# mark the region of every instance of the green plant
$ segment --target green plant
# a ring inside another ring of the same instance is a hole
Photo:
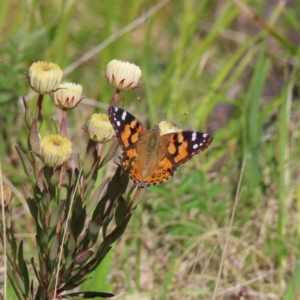
[[[114,296],[113,294],[96,291],[65,293],[77,287],[86,280],[88,275],[98,267],[111,248],[112,244],[122,236],[134,211],[134,202],[140,193],[134,186],[127,191],[128,179],[119,166],[115,170],[113,176],[98,180],[99,171],[114,157],[119,142],[108,143],[114,137],[114,131],[105,114],[94,114],[85,130],[89,137],[84,154],[75,152],[67,131],[67,112],[77,106],[83,98],[81,86],[70,83],[61,83],[62,72],[58,66],[42,62],[32,64],[27,78],[30,85],[39,95],[34,118],[24,98],[25,119],[28,130],[28,150],[23,150],[17,146],[17,150],[23,165],[24,170],[30,181],[30,185],[22,184],[23,192],[36,227],[36,236],[37,256],[30,259],[37,282],[30,278],[27,264],[24,258],[24,242],[16,243],[14,227],[11,219],[12,209],[6,201],[5,212],[6,231],[1,231],[2,242],[6,241],[6,252],[9,263],[7,273],[18,299],[59,299],[77,296],[88,298],[100,297],[105,298]],[[43,122],[42,114],[43,110],[42,106],[44,98],[48,93],[56,106],[62,110],[62,117],[58,126],[52,121],[52,134],[47,135],[41,139],[39,132]],[[110,70],[108,65],[106,77],[114,80],[108,82],[117,89],[112,101],[115,106],[120,90],[134,88],[141,74],[132,79],[131,74],[135,75],[135,70],[119,74],[117,69]]]

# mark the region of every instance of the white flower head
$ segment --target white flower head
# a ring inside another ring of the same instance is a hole
[[[90,138],[91,139],[96,142],[101,143],[105,143],[112,139],[114,137],[115,133],[113,127],[110,122],[107,114],[96,113],[91,116],[91,118],[89,122],[88,131]]]
[[[64,137],[58,134],[52,134],[45,136],[40,142],[40,155],[43,160],[45,164],[51,167],[55,167],[59,166],[67,161],[70,157],[72,153],[72,145],[71,141]]]
[[[59,84],[58,89],[54,92],[50,94],[50,96],[52,100],[57,107],[61,109],[71,109],[75,107],[82,101],[84,97],[80,96],[82,95],[82,87],[81,85],[69,82],[63,82]]]
[[[169,133],[178,132],[182,131],[182,130],[170,123],[166,121],[161,121],[158,125],[160,129],[160,135],[164,135]]]
[[[114,59],[108,63],[106,70],[104,74],[109,84],[113,87],[118,90],[127,91],[140,87],[138,83],[142,73],[140,68],[133,64],[128,62],[124,62]]]
[[[53,63],[43,62],[39,61],[32,64],[29,70],[28,79],[30,85],[32,89],[36,92],[40,94],[49,94],[56,90],[58,86],[62,79],[63,73],[59,66]]]

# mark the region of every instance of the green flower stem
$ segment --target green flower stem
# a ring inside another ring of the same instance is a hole
[[[44,176],[47,182],[50,182],[51,177],[53,174],[53,168],[46,165],[44,167]]]
[[[104,143],[100,145],[99,146],[98,150],[98,154],[99,162],[104,152],[105,148],[107,144],[108,143]]]

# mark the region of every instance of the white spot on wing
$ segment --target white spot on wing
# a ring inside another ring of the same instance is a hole
[[[203,136],[203,138],[206,138],[208,134],[204,133]]]
[[[114,106],[115,112],[119,110],[117,109],[119,108],[115,107]]]
[[[197,133],[194,131],[192,135],[192,141],[195,141],[197,136]]]
[[[124,111],[121,118],[123,119],[121,120],[125,120],[127,114],[126,111]]]
[[[120,121],[118,121],[116,122],[117,126],[120,126],[121,125]]]
[[[197,149],[198,148],[198,144],[194,144],[193,147],[193,149]]]

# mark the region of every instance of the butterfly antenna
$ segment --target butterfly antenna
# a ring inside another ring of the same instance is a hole
[[[188,110],[187,112],[186,112],[181,115],[176,117],[174,120],[176,120],[189,114]]]
[[[188,110],[187,112],[183,113],[183,114],[176,117],[172,120],[173,121],[169,123],[173,124],[176,124],[180,118],[181,118],[189,114]]]

